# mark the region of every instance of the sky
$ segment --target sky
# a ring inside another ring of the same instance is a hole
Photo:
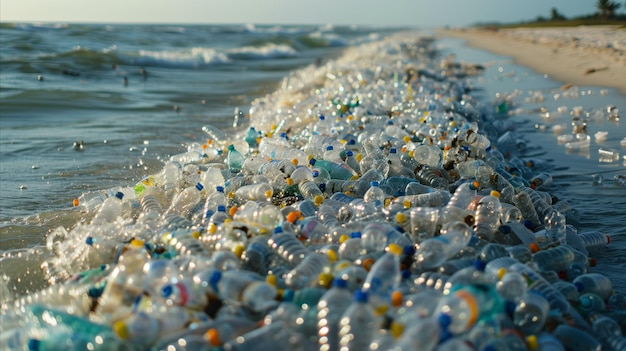
[[[0,0],[0,21],[4,22],[121,23],[170,23],[185,24],[189,23],[210,24],[233,23],[272,24],[314,24],[435,27],[450,26],[455,27],[464,26],[479,22],[514,22],[534,19],[540,15],[549,18],[551,8],[555,8],[567,17],[589,14],[595,11],[595,0],[386,0],[369,1],[345,0],[273,0],[269,1],[251,0]]]

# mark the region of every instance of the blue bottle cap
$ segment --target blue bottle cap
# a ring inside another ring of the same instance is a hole
[[[226,207],[223,205],[218,205],[217,210],[219,212],[226,212]]]
[[[94,244],[94,238],[90,236],[88,236],[85,241],[86,244],[91,246],[92,245]]]
[[[351,234],[351,238],[360,238],[362,237],[362,233],[357,231],[356,232],[352,232]]]
[[[281,226],[277,226],[274,230],[274,234],[279,234],[283,232],[283,228]]]
[[[397,153],[397,149],[395,147],[391,147],[393,148],[390,148],[389,153],[391,154],[395,154]]]
[[[283,133],[280,134],[281,139],[282,138],[286,138],[285,139],[287,138],[287,134],[283,132]]]
[[[445,313],[438,315],[438,321],[442,329],[443,330],[447,330],[450,325],[452,321],[451,317],[447,314]]]
[[[315,166],[316,160],[315,158],[311,158],[309,161],[309,165],[313,166],[314,164]]]
[[[584,290],[584,286],[582,282],[578,281],[579,282],[574,282],[573,284],[576,288],[578,292],[582,292]]]
[[[40,340],[36,339],[29,339],[28,344],[28,349],[32,351],[38,351],[40,348]]]
[[[413,256],[416,252],[416,248],[412,245],[407,245],[403,247],[403,254],[407,256]]]
[[[354,301],[363,303],[367,303],[368,299],[368,292],[360,289],[359,289],[354,292]]]
[[[313,169],[312,174],[314,178],[319,176],[319,172],[318,170],[314,170]]]
[[[347,150],[346,152],[346,156],[348,157],[352,157],[354,154],[351,150]]]
[[[334,150],[334,147],[332,145],[328,145],[327,147],[326,145],[326,151],[330,151]]]
[[[347,286],[347,280],[345,280],[341,278],[334,278],[332,284],[332,286],[340,288],[346,288]]]
[[[473,262],[473,267],[477,270],[483,272],[485,271],[486,263],[483,261],[479,259],[478,259]]]
[[[356,140],[352,139],[351,139],[349,140],[348,140],[347,144],[350,145],[356,145]]]
[[[282,300],[288,302],[289,302],[293,301],[295,295],[293,290],[289,289],[285,289],[283,292],[282,296]]]
[[[325,120],[325,116],[324,115],[320,115],[319,118],[320,122],[321,121]]]
[[[99,288],[97,287],[92,287],[88,289],[87,295],[92,298],[100,298],[104,290],[104,287]]]
[[[370,181],[370,186],[374,187],[378,187],[380,185],[378,181],[372,181],[371,183]]]
[[[326,189],[326,184],[324,183],[320,183],[318,186],[321,191],[324,192]]]
[[[216,292],[218,291],[218,287],[217,285],[220,280],[221,280],[222,276],[222,272],[218,270],[214,271],[209,279],[209,284]]]
[[[403,270],[402,269],[401,275],[401,279],[404,280],[408,279],[410,278],[412,274],[411,270],[407,269]]]
[[[121,200],[122,198],[123,200],[124,195],[123,193],[118,191],[115,195],[115,197],[116,197]]]
[[[198,182],[195,186],[198,191],[202,191],[204,188],[204,186],[202,184]]]
[[[217,192],[221,192],[224,193],[224,191],[225,191],[223,186],[216,186],[216,190]]]
[[[164,286],[161,291],[161,294],[163,298],[167,298],[171,296],[173,292],[173,287],[171,284],[167,284],[169,285]]]

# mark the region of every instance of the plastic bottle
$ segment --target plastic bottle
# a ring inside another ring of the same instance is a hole
[[[423,184],[430,186],[434,188],[443,189],[447,189],[449,185],[449,181],[444,177],[444,171],[440,170],[440,169],[427,166],[423,166],[416,174],[417,178]]]
[[[599,273],[587,273],[577,276],[573,281],[573,283],[577,288],[580,294],[588,293],[592,293],[596,294],[601,297],[606,302],[612,294],[613,290],[612,283],[610,279],[604,275]]]
[[[530,186],[532,189],[536,189],[544,187],[549,187],[552,183],[552,177],[549,173],[545,172],[541,172],[535,176],[530,180]]]
[[[300,193],[304,199],[314,201],[318,206],[324,202],[324,196],[322,192],[316,183],[308,180],[303,180],[298,186]]]
[[[270,232],[282,222],[283,218],[282,214],[278,208],[272,204],[266,202],[248,201],[243,206],[239,207],[233,216],[233,221],[242,222],[261,229]]]
[[[566,222],[566,218],[561,214],[557,211],[553,211],[548,214],[544,220],[546,228],[546,235],[554,241],[558,242],[561,244],[567,244]]]
[[[296,332],[288,325],[283,321],[279,320],[250,331],[226,342],[223,346],[224,351],[262,351],[266,350],[281,351],[286,351],[303,349],[306,343],[302,334]]]
[[[231,173],[237,173],[241,171],[244,162],[244,158],[242,154],[238,151],[236,150],[234,144],[233,146],[232,144],[228,146],[228,152],[226,161],[228,166]]]
[[[579,237],[587,250],[591,251],[603,248],[611,242],[610,236],[600,232],[596,231],[590,231],[592,232],[579,233]]]
[[[86,335],[79,332],[61,330],[55,332],[44,338],[31,338],[27,343],[28,350],[35,351],[49,351],[64,350],[73,351],[92,350],[96,351],[111,350],[129,351],[134,350],[134,348],[118,338],[111,332],[105,333],[101,333],[97,335]]]
[[[165,213],[165,215],[173,214],[177,214],[182,216],[187,217],[190,210],[192,210],[195,206],[199,204],[203,197],[205,196],[204,187],[201,183],[196,183],[194,186],[185,188],[180,193],[176,195],[171,204]]]
[[[100,206],[97,213],[96,213],[91,222],[93,225],[97,225],[102,224],[115,222],[120,215],[121,217],[124,212],[124,208],[123,201],[124,194],[121,192],[117,192],[112,196],[104,200],[104,201]]]
[[[131,314],[127,319],[117,321],[113,326],[113,328],[120,339],[127,341],[145,348],[149,348],[159,338],[161,329],[158,319],[146,312],[142,311]]]
[[[277,302],[275,299],[277,292],[275,287],[264,280],[262,276],[254,273],[240,270],[230,270],[222,272],[217,271],[214,276],[210,279],[217,287],[217,292],[220,298],[227,303],[237,305],[241,304],[252,311],[257,312],[266,312],[270,309],[276,306]]]
[[[568,246],[562,245],[552,248],[539,251],[533,254],[532,261],[537,264],[540,270],[547,271],[553,270],[558,272],[567,270],[574,260],[574,251]]]
[[[434,268],[439,266],[449,258],[454,255],[468,244],[471,236],[471,229],[465,224],[461,222],[452,222],[447,224],[447,227],[443,230],[441,235],[427,239],[420,243],[415,256],[415,264],[419,267],[425,269]]]
[[[448,203],[441,211],[441,222],[446,223],[453,220],[460,221],[465,221],[466,217],[472,214],[468,211],[468,207],[473,200],[477,197],[478,182],[467,182],[461,184],[455,191]]]
[[[499,199],[500,193],[496,191],[491,191],[490,195],[482,197],[478,202],[474,218],[475,218],[474,229],[475,235],[484,240],[491,241],[499,223],[501,210],[500,200]]]
[[[535,209],[530,197],[527,193],[523,192],[518,192],[513,198],[513,203],[521,212],[524,218],[529,221],[535,226],[540,224],[539,217]]]
[[[204,310],[208,303],[208,299],[206,289],[200,285],[196,284],[192,281],[183,279],[164,285],[161,290],[161,296],[168,302],[176,305],[198,310]]]
[[[250,201],[248,200],[257,201],[267,201],[271,200],[273,194],[273,190],[272,186],[266,183],[259,183],[257,184],[252,184],[241,187],[234,192],[235,199],[241,202]]]
[[[312,167],[326,170],[330,175],[331,179],[349,180],[353,178],[358,177],[358,174],[345,163],[339,163],[331,161],[321,160],[317,160],[313,158],[308,162]]]
[[[601,345],[599,341],[587,332],[581,330],[565,324],[559,324],[552,333],[556,338],[558,338],[567,350],[590,350],[601,351]]]
[[[370,183],[370,187],[371,186],[363,196],[363,200],[369,203],[372,203],[375,207],[380,209],[385,205],[385,201],[387,197],[383,190],[380,187],[378,182],[374,181]]]
[[[285,281],[288,287],[294,289],[300,289],[306,286],[310,286],[317,282],[318,275],[328,269],[330,262],[327,256],[316,252],[312,252],[305,257],[296,267],[289,272],[285,278]]]
[[[334,278],[332,286],[320,299],[317,305],[318,344],[320,350],[336,351],[339,350],[339,322],[343,314],[350,305],[352,301],[352,295],[348,289],[347,281],[339,278]]]
[[[518,301],[513,314],[513,320],[516,327],[526,335],[530,335],[535,334],[541,331],[547,319],[550,308],[549,302],[546,299],[542,294],[534,290],[530,290]]]
[[[551,310],[556,310],[562,313],[569,312],[570,306],[565,297],[540,275],[529,267],[521,263],[514,263],[508,268],[507,272],[515,272],[521,274],[526,279],[529,290],[536,290],[543,294],[550,304]]]
[[[309,249],[305,247],[301,241],[292,233],[284,232],[277,232],[268,240],[268,244],[272,250],[285,260],[291,267],[294,267],[301,262],[310,251]]]
[[[368,274],[362,288],[363,291],[368,293],[370,303],[377,310],[387,308],[391,303],[391,296],[393,292],[397,290],[401,279],[400,260],[400,256],[403,252],[403,248],[396,244],[390,244],[387,248],[387,252],[375,261]]]
[[[339,325],[339,340],[340,350],[344,351],[353,350],[368,350],[370,344],[379,328],[379,323],[373,308],[368,302],[369,297],[367,292],[357,290],[354,294],[354,300],[340,318]]]
[[[476,285],[457,285],[452,287],[449,294],[444,296],[439,303],[437,309],[441,324],[443,329],[453,335],[457,335],[465,332],[471,329],[480,320],[486,318],[490,318],[503,312],[504,305],[495,290],[488,286]]]
[[[440,322],[436,317],[421,318],[415,317],[411,323],[408,324],[397,341],[390,350],[398,351],[411,350],[418,351],[435,350],[440,341],[440,339],[442,332]]]

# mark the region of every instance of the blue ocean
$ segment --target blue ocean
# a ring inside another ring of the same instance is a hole
[[[565,86],[545,75],[515,64],[511,59],[468,47],[461,40],[439,36],[436,32],[404,28],[351,26],[253,25],[172,25],[4,23],[0,24],[0,262],[2,270],[3,303],[21,295],[39,290],[61,278],[50,276],[49,262],[61,226],[68,232],[90,220],[84,213],[98,209],[82,206],[89,201],[97,204],[121,189],[130,190],[148,175],[158,174],[173,157],[195,150],[208,139],[219,140],[234,135],[243,135],[252,125],[265,132],[275,130],[289,133],[304,128],[319,111],[298,111],[295,106],[327,93],[328,103],[315,105],[318,110],[358,106],[358,100],[334,100],[361,86],[375,96],[379,93],[385,98],[371,104],[379,110],[358,110],[365,115],[402,114],[384,108],[395,96],[380,93],[386,79],[395,79],[398,87],[405,68],[398,62],[398,73],[386,76],[382,71],[377,85],[365,76],[345,87],[337,75],[314,76],[319,68],[353,60],[363,66],[369,56],[374,63],[377,52],[358,49],[403,32],[427,37],[429,67],[418,67],[421,74],[432,81],[414,93],[438,98],[449,80],[459,81],[468,89],[458,94],[468,94],[485,108],[506,115],[507,129],[515,132],[517,159],[539,165],[552,175],[552,184],[541,189],[556,200],[569,203],[567,220],[579,233],[597,231],[610,235],[611,243],[592,255],[598,264],[588,270],[603,273],[611,279],[615,291],[625,294],[626,244],[626,150],[620,143],[626,136],[623,115],[626,110],[626,98],[617,91],[600,87]],[[445,75],[452,63],[480,69],[480,73],[453,77]],[[335,82],[334,93],[315,89],[317,78]],[[573,145],[583,133],[590,137],[588,145]],[[286,110],[272,110],[268,104],[279,101]],[[312,96],[301,94],[311,88]],[[398,45],[397,51],[410,49]]]

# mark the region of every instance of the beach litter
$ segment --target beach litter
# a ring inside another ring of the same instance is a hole
[[[613,290],[610,279],[593,269],[593,254],[611,244],[609,236],[599,232],[577,233],[575,208],[549,194],[553,182],[549,167],[524,155],[525,145],[505,121],[509,117],[473,99],[462,65],[440,64],[430,38],[411,33],[350,49],[339,59],[293,72],[275,92],[251,103],[248,129],[232,136],[211,125],[202,127],[209,140],[189,143],[188,151],[168,160],[161,171],[129,186],[112,189],[106,197],[89,193],[74,201],[75,210],[85,212],[85,219],[71,228],[59,227],[47,236],[47,249],[56,256],[41,266],[52,286],[23,296],[12,296],[3,278],[0,346],[12,350],[340,350],[541,350],[548,343],[556,349],[624,350],[625,295]],[[566,142],[567,149],[589,148],[590,136],[581,133]]]

